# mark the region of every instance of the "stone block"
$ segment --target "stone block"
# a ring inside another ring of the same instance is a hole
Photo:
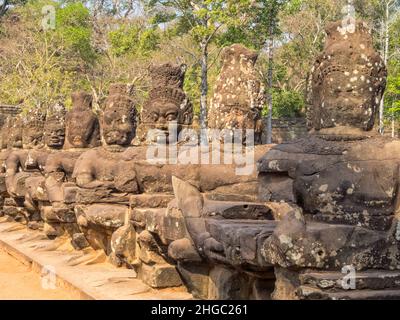
[[[153,288],[158,288],[177,287],[182,285],[182,281],[180,276],[175,266],[167,264],[159,265],[149,265],[142,263],[139,270],[139,278],[146,284]]]

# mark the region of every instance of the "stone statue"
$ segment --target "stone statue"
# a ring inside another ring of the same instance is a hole
[[[33,163],[37,162],[37,169],[41,172],[39,176],[30,177],[26,179],[26,191],[24,204],[31,216],[40,215],[40,221],[44,220],[41,213],[42,208],[47,204],[49,200],[44,183],[45,179],[44,175],[48,157],[57,153],[63,148],[65,140],[65,131],[66,129],[65,124],[66,108],[61,104],[55,104],[47,110],[46,120],[44,128],[44,138],[45,148],[35,151],[30,152],[30,157],[33,161]],[[42,227],[42,223],[41,221],[40,227]]]
[[[328,36],[324,52],[317,61],[313,76],[313,129],[309,137],[294,142],[275,146],[259,162],[261,201],[286,201],[293,209],[285,214],[271,236],[265,240],[260,251],[265,261],[275,266],[276,281],[274,295],[276,299],[356,299],[399,297],[398,285],[388,280],[390,270],[398,270],[399,245],[398,224],[398,171],[400,167],[400,144],[399,140],[383,137],[372,131],[377,109],[385,87],[386,70],[383,61],[373,49],[371,36],[362,22],[357,22],[354,33],[342,31],[340,21],[327,26]],[[349,268],[356,272],[355,287],[348,291],[339,283],[343,276],[341,268]]]
[[[137,115],[134,100],[127,94],[127,85],[116,84],[111,86],[100,119],[100,124],[102,135],[103,145],[85,152],[77,160],[73,174],[73,178],[79,188],[76,195],[76,202],[75,211],[78,224],[90,245],[95,249],[103,249],[107,255],[111,254],[111,237],[115,230],[123,225],[128,207],[129,195],[139,192],[132,160],[127,155],[128,149],[135,134],[136,122]]]
[[[141,160],[136,158],[134,165],[139,192],[130,196],[130,213],[129,222],[115,232],[111,247],[117,248],[114,253],[118,258],[121,264],[133,265],[138,271],[139,277],[146,283],[155,288],[174,286],[181,284],[174,263],[175,258],[168,255],[168,247],[182,236],[184,220],[181,212],[170,205],[174,198],[173,181],[174,176],[182,180],[187,181],[199,188],[211,200],[223,207],[235,207],[234,212],[239,206],[228,201],[242,201],[241,205],[254,208],[255,196],[257,189],[257,175],[255,170],[250,174],[242,176],[236,174],[236,166],[223,163],[223,151],[219,145],[200,148],[197,141],[171,140],[167,130],[175,123],[178,127],[178,131],[183,128],[189,129],[192,118],[191,104],[184,99],[184,94],[181,88],[183,82],[182,69],[167,64],[152,69],[154,87],[150,90],[154,94],[144,106],[142,110],[142,123],[139,127],[146,128],[147,137],[151,137],[151,133],[159,133],[159,137],[169,137],[165,139],[139,139],[142,143],[150,147],[166,145],[168,151],[164,155],[166,162],[153,163],[148,159]],[[173,161],[169,152],[175,150],[179,159],[181,155],[195,153],[199,157],[204,155],[211,156],[214,150],[221,162],[204,164],[196,162],[185,164]],[[256,160],[263,155],[269,147],[265,146],[254,150]],[[174,92],[181,92],[181,98],[174,101]],[[194,271],[189,264],[185,272],[189,274]],[[136,155],[138,150],[133,147],[129,151]],[[184,101],[184,106],[181,110],[179,101]],[[246,213],[231,218],[245,217]],[[157,95],[162,95],[161,99],[156,99]],[[183,267],[178,266],[180,274]],[[136,234],[134,241],[131,234]],[[243,147],[240,140],[241,153]],[[132,244],[136,241],[137,245]]]
[[[259,76],[254,67],[258,57],[258,53],[239,44],[235,44],[225,48],[222,54],[222,68],[218,77],[213,91],[214,95],[210,103],[210,108],[208,114],[208,125],[210,129],[217,129],[226,131],[235,130],[254,130],[255,139],[259,143],[262,131],[261,120],[261,112],[265,102],[265,92]]]
[[[0,139],[1,137],[0,145],[1,143],[0,160],[1,164],[0,169],[0,207],[1,205],[0,213],[1,217],[4,213],[3,209],[5,199],[10,197],[8,196],[5,180],[5,161],[11,152],[12,150],[7,146],[9,139],[12,117],[8,115],[4,120],[4,122],[0,130]]]
[[[80,155],[89,148],[98,146],[100,142],[98,120],[92,109],[92,96],[84,91],[80,91],[72,94],[72,110],[66,113],[65,119],[66,137],[63,150],[55,153],[51,153],[47,158],[44,171],[45,177],[40,183],[40,188],[44,189],[47,199],[40,205],[41,215],[45,223],[44,231],[48,237],[60,236],[66,231],[73,237],[79,237],[74,235],[77,231],[74,207],[76,188],[72,180],[72,175],[75,164]]]
[[[27,211],[24,205],[26,191],[26,180],[30,177],[40,175],[39,166],[45,163],[40,151],[43,147],[43,134],[45,117],[40,111],[34,111],[24,115],[18,115],[15,123],[11,128],[11,146],[13,150],[9,153],[5,162],[6,174],[6,180],[5,178],[7,192],[11,197],[6,199],[4,208],[6,214],[11,216],[19,220],[23,219],[30,220],[30,215]],[[39,220],[39,216],[35,214],[34,220]]]

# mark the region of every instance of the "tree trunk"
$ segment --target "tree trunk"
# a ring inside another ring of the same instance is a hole
[[[387,66],[389,53],[389,43],[390,39],[389,30],[389,17],[390,19],[389,6],[390,6],[389,1],[385,1],[385,15],[383,23],[384,48],[383,49],[383,59],[386,66]],[[384,103],[385,95],[383,92],[382,98],[380,102],[379,109],[379,131],[382,135],[384,132]]]
[[[271,25],[270,30],[270,38],[268,41],[268,55],[269,53],[268,61],[269,61],[267,85],[267,101],[268,105],[267,126],[267,144],[271,144],[272,142],[272,114],[273,102],[272,97],[273,75],[273,69],[274,51],[273,53],[274,45],[274,34],[273,25]]]
[[[393,113],[392,116],[391,122],[392,126],[392,138],[395,138],[395,118]]]
[[[200,125],[201,129],[206,129],[208,125],[207,120],[207,106],[208,84],[208,45],[204,43],[201,46],[202,53],[201,62],[201,85],[200,108]]]

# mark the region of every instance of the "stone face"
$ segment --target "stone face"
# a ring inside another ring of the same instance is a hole
[[[132,99],[127,91],[127,86],[119,84],[111,84],[109,91],[109,95],[106,100],[104,109],[101,118],[102,136],[106,145],[127,146],[129,145],[134,137],[136,125],[136,114],[137,114],[133,99]]]
[[[373,46],[371,33],[363,22],[357,21],[352,30],[342,28],[342,22],[338,21],[327,25],[327,37],[323,53],[316,60],[312,76],[312,105],[310,118],[314,129],[329,134],[329,132],[343,135],[347,134],[342,127],[348,128],[347,132],[359,132],[372,129],[374,125],[375,115],[385,88],[387,71],[382,59]]]
[[[99,130],[99,122],[96,116],[92,110],[92,95],[89,94],[83,91],[72,93],[72,110],[67,113],[66,118],[66,141],[65,148],[89,148],[98,146],[100,141]]]
[[[64,190],[71,186],[72,176],[76,162],[86,148],[97,146],[100,142],[99,133],[99,126],[97,118],[92,111],[92,96],[82,91],[72,94],[72,110],[66,113],[65,119],[66,137],[63,150],[56,153],[52,153],[47,157],[44,172],[46,177],[43,183],[43,187],[46,191],[47,196],[47,200],[51,202],[51,206],[41,206],[42,216],[46,223],[56,224],[61,223],[60,228],[66,227],[65,223],[76,223],[73,205],[66,200]]]
[[[150,74],[152,81],[152,87],[150,91],[148,100],[145,103],[140,114],[141,122],[136,133],[136,144],[145,144],[164,141],[164,143],[168,142],[168,130],[170,125],[175,125],[178,135],[182,128],[192,124],[193,116],[193,106],[183,90],[183,85],[186,69],[186,65],[172,65],[169,63],[150,67]]]
[[[26,115],[23,120],[22,139],[23,149],[31,149],[37,147],[43,147],[44,141],[44,128],[46,115],[43,114],[37,111],[33,111]]]
[[[23,132],[22,134],[23,128],[23,116],[24,115],[20,114],[15,117],[10,125],[8,130],[9,138],[7,143],[7,147],[10,148],[22,148],[23,144],[22,145],[22,140]]]
[[[242,130],[249,129],[255,130],[258,140],[261,138],[262,128],[261,115],[261,111],[264,105],[265,96],[264,89],[261,83],[260,78],[254,67],[258,56],[257,52],[250,50],[239,44],[235,44],[224,49],[222,55],[222,68],[216,82],[214,89],[214,95],[210,103],[210,108],[208,114],[208,125],[210,129],[229,130],[238,129]]]

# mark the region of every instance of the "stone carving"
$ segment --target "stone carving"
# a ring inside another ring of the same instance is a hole
[[[0,170],[0,207],[1,205],[0,214],[1,217],[4,213],[3,209],[5,199],[9,197],[6,186],[5,177],[6,177],[5,172],[5,161],[11,152],[11,149],[6,147],[10,138],[9,135],[12,120],[11,116],[5,117],[5,119],[0,131],[1,138],[0,145],[1,143],[0,160],[1,165]]]
[[[28,221],[33,220],[39,220],[39,216],[37,213],[33,218],[24,206],[26,191],[26,181],[29,177],[40,176],[39,167],[44,165],[44,160],[42,152],[43,144],[44,116],[39,112],[31,112],[26,115],[22,115],[17,116],[16,122],[11,128],[11,146],[14,150],[10,152],[5,162],[6,172],[6,180],[7,193],[11,196],[5,200],[4,209],[5,213],[13,217],[18,220],[25,219]]]
[[[98,147],[100,138],[99,135],[99,124],[96,115],[93,113],[92,108],[93,96],[83,91],[79,91],[72,94],[72,110],[66,114],[66,142],[64,146],[65,149]]]
[[[46,161],[44,172],[46,178],[36,182],[40,183],[39,190],[45,190],[45,200],[36,193],[36,198],[42,198],[42,202],[40,206],[41,215],[45,223],[44,231],[48,237],[59,236],[66,232],[70,234],[73,239],[78,230],[74,210],[74,204],[75,200],[73,196],[76,191],[76,187],[72,180],[73,170],[76,162],[82,153],[86,151],[88,147],[94,147],[98,146],[100,142],[99,131],[99,122],[92,110],[92,96],[86,92],[80,91],[72,94],[72,110],[68,112],[65,117],[66,138],[63,150],[49,155]],[[38,186],[32,185],[37,191]]]
[[[138,128],[135,144],[143,144],[156,142],[159,137],[166,139],[168,135],[168,126],[172,124],[176,125],[177,135],[184,128],[191,125],[193,120],[193,106],[183,90],[183,85],[186,69],[186,65],[172,65],[166,64],[150,67],[150,74],[152,81],[152,87],[149,94],[149,97],[142,109],[141,114],[141,123]]]
[[[201,194],[196,187],[177,178],[173,178],[176,201],[169,204],[169,209],[176,212],[181,219],[181,231],[170,244],[168,250],[169,255],[178,262],[178,268],[183,278],[188,285],[191,292],[196,297],[204,299],[233,299],[264,298],[270,295],[273,284],[273,265],[265,261],[259,253],[260,247],[272,233],[276,225],[271,209],[264,203],[236,201],[220,201],[210,200],[206,194]]]
[[[294,142],[276,146],[259,161],[261,201],[287,201],[294,209],[285,214],[271,236],[265,240],[260,251],[265,261],[275,266],[276,279],[274,298],[280,299],[380,299],[400,297],[398,285],[388,280],[398,274],[399,240],[398,231],[398,177],[400,144],[398,140],[382,137],[371,131],[373,126],[377,107],[384,89],[386,71],[382,61],[373,50],[371,37],[362,23],[357,21],[355,33],[340,33],[339,22],[327,26],[328,38],[323,57],[318,59],[314,77],[313,131],[309,137]],[[356,273],[353,290],[348,291],[340,284],[343,266]]]
[[[9,128],[9,137],[7,145],[8,149],[9,148],[21,149],[23,146],[22,141],[23,119],[24,115],[20,114],[18,115],[17,115]]]
[[[265,101],[265,92],[259,76],[254,67],[258,57],[257,52],[250,50],[239,44],[235,44],[224,49],[222,55],[222,68],[215,85],[214,90],[214,95],[211,101],[208,116],[208,124],[209,128],[223,130],[246,129],[255,131],[256,142],[260,142],[262,130],[261,112]]]
[[[111,238],[113,233],[124,224],[130,194],[139,192],[132,161],[125,155],[135,133],[136,123],[136,110],[133,99],[128,95],[126,86],[117,84],[110,87],[110,91],[105,103],[100,122],[103,142],[103,146],[92,149],[82,154],[76,163],[73,176],[79,188],[76,194],[76,202],[75,211],[78,224],[89,243],[95,249],[103,249],[107,255],[111,254]]]
[[[361,21],[356,22],[356,32],[352,33],[343,31],[341,27],[343,22],[339,21],[328,25],[326,30],[327,36],[323,53],[318,57],[315,63],[312,78],[312,107],[310,116],[312,128],[321,134],[336,134],[344,135],[348,132],[353,135],[357,132],[362,135],[364,131],[368,131],[373,128],[375,120],[373,116],[379,106],[386,83],[387,72],[383,61],[379,54],[374,50],[371,34],[365,23]]]
[[[386,68],[373,49],[371,37],[363,24],[357,21],[355,33],[342,32],[339,23],[330,24],[324,53],[316,61],[312,82],[311,133],[305,138],[275,146],[245,147],[231,150],[233,156],[251,150],[258,165],[258,173],[254,170],[245,175],[238,175],[238,164],[179,163],[172,161],[170,152],[154,162],[148,160],[149,148],[163,146],[176,153],[178,159],[195,152],[200,158],[211,151],[226,151],[228,145],[199,147],[198,141],[172,140],[169,129],[172,124],[178,132],[191,126],[193,119],[192,105],[183,91],[185,67],[168,64],[150,67],[152,86],[148,100],[141,110],[141,124],[137,127],[138,117],[131,90],[123,84],[111,85],[99,122],[91,109],[92,97],[83,91],[72,94],[73,108],[67,115],[62,107],[56,105],[46,116],[30,114],[4,126],[4,133],[11,132],[12,141],[1,154],[5,161],[7,190],[1,190],[1,197],[9,195],[4,201],[3,212],[27,221],[30,227],[41,228],[40,219],[44,220],[44,232],[48,237],[68,236],[76,249],[91,248],[104,252],[115,265],[134,268],[139,279],[154,289],[184,285],[198,299],[283,299],[400,297],[395,279],[399,279],[398,174],[400,167],[400,141],[379,136],[372,131],[377,107],[385,87]],[[223,67],[215,89],[208,120],[212,130],[253,129],[260,134],[260,114],[264,99],[263,88],[254,69],[257,53],[238,45],[225,49]],[[356,290],[346,291],[338,283],[345,266],[357,269]]]
[[[6,175],[5,162],[7,158],[12,151],[12,145],[10,144],[11,138],[11,129],[12,125],[15,120],[16,116],[21,112],[20,108],[16,106],[0,106],[0,122],[1,126],[0,133],[0,216],[4,215],[4,202],[6,198],[9,198],[7,191],[5,179]],[[23,146],[19,143],[19,147]]]

